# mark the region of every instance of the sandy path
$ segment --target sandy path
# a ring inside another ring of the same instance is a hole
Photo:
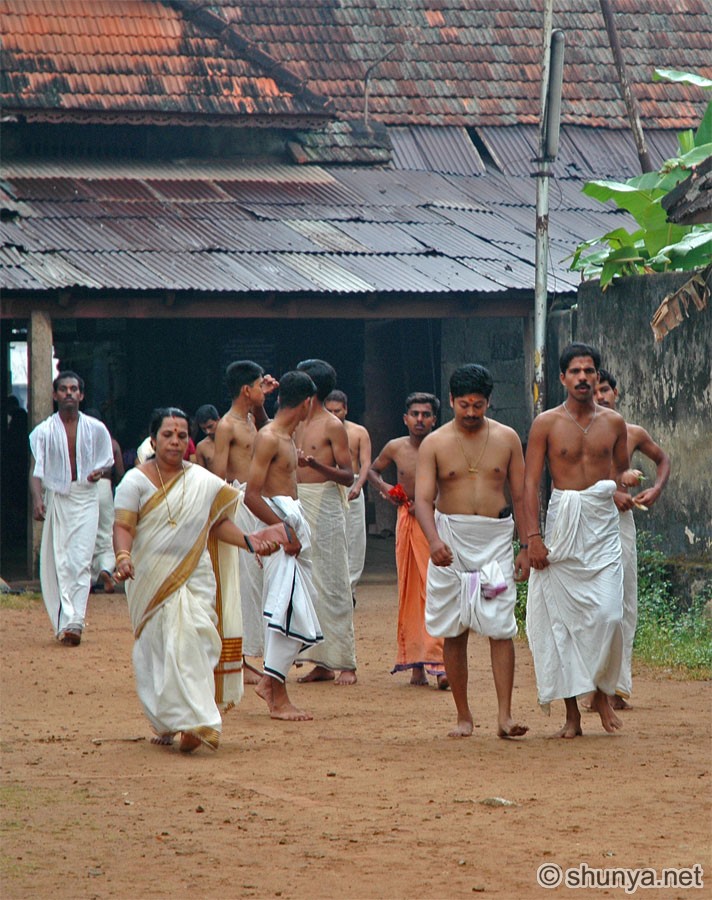
[[[623,734],[607,736],[590,713],[584,720],[585,738],[571,742],[546,739],[563,721],[563,704],[547,719],[536,708],[532,665],[526,645],[519,643],[514,711],[532,727],[525,740],[506,742],[495,738],[495,706],[486,643],[476,638],[471,647],[471,696],[478,724],[471,740],[447,739],[455,715],[451,694],[407,685],[408,674],[388,675],[394,651],[396,592],[392,583],[362,586],[356,615],[360,680],[358,686],[289,685],[294,701],[316,713],[313,723],[273,723],[250,688],[240,708],[227,716],[220,750],[187,756],[148,744],[149,731],[134,693],[130,656],[132,640],[122,596],[92,598],[86,639],[76,650],[53,643],[43,607],[2,611],[2,894],[4,898],[159,898],[193,896],[205,898],[456,898],[482,894],[501,898],[627,896],[622,889],[548,892],[536,885],[536,869],[546,861],[566,867],[680,867],[701,864],[707,872],[707,889],[640,890],[638,896],[676,898],[712,896],[710,853],[710,684],[666,680],[638,672],[634,711],[626,714]],[[516,806],[492,807],[481,802],[497,796],[516,802]]]

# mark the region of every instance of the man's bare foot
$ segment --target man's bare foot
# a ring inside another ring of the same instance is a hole
[[[263,700],[267,703],[268,707],[271,710],[273,702],[272,687],[273,679],[269,676],[265,675],[259,680],[254,692]]]
[[[174,736],[172,732],[167,734],[155,736],[151,739],[150,743],[156,745],[164,746],[168,746],[172,745],[174,741]]]
[[[474,726],[472,719],[459,719],[456,728],[452,730],[447,735],[454,738],[468,737],[472,735]]]
[[[594,693],[592,692],[580,698],[579,703],[580,708],[587,712],[595,712],[596,710],[592,707],[592,703],[594,695]]]
[[[565,725],[557,732],[550,737],[557,738],[572,739],[578,736],[582,736],[583,734],[580,724],[575,724],[577,723],[567,721]]]
[[[102,570],[100,574],[100,578],[103,586],[104,593],[109,594],[113,594],[115,591],[115,587],[114,582],[109,572]]]
[[[192,752],[200,746],[202,742],[197,736],[188,732],[181,732],[181,736],[179,744],[179,748],[181,752],[188,753]]]
[[[610,704],[608,696],[598,689],[594,694],[591,707],[599,714],[603,728],[606,732],[611,733],[622,727],[623,723],[616,715]]]
[[[275,704],[270,710],[270,716],[274,719],[292,721],[306,721],[313,720],[313,715],[307,711],[299,709],[292,704],[288,699],[285,703]]]
[[[409,684],[416,686],[427,686],[429,683],[423,666],[413,666],[411,677]]]
[[[357,678],[355,670],[343,670],[335,679],[335,685],[352,685],[357,683]]]
[[[527,733],[529,729],[528,726],[516,723],[511,718],[505,722],[500,722],[498,725],[497,736],[503,739],[507,739],[521,737]]]
[[[297,679],[298,683],[309,683],[325,681],[330,681],[335,679],[335,672],[317,664],[308,674]]]
[[[628,711],[633,709],[632,705],[631,705],[622,697],[618,695],[614,695],[609,698],[609,702],[612,709],[617,710]]]
[[[439,690],[444,691],[449,690],[450,686],[449,681],[446,674],[438,674],[437,677],[437,686]]]

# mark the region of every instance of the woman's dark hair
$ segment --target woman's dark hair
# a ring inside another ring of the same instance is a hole
[[[190,426],[190,421],[186,413],[179,408],[170,406],[169,407],[157,408],[153,411],[149,428],[150,436],[155,440],[158,432],[165,418],[180,418],[185,419],[189,430]]]

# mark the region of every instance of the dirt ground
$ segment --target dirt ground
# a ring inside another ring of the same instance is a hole
[[[524,741],[502,741],[495,737],[495,703],[486,642],[472,639],[470,693],[477,724],[473,738],[457,740],[445,736],[455,717],[451,694],[408,685],[408,674],[389,675],[395,650],[396,586],[373,580],[360,588],[356,617],[359,682],[355,687],[289,684],[293,699],[316,714],[313,723],[274,722],[249,687],[241,706],[226,717],[220,751],[201,750],[191,756],[149,744],[150,733],[135,694],[130,659],[132,640],[123,595],[92,597],[84,640],[78,649],[55,644],[42,604],[33,600],[2,612],[2,897],[7,898],[297,898],[457,898],[478,895],[515,899],[571,894],[570,886],[547,891],[536,884],[539,865],[654,868],[703,866],[706,889],[639,890],[647,898],[712,897],[710,853],[710,684],[671,680],[658,673],[637,672],[633,711],[626,713],[623,733],[606,736],[594,714],[584,717],[585,738],[570,741],[546,739],[563,721],[563,703],[547,718],[537,709],[532,663],[526,644],[518,642],[514,709],[532,728]],[[628,897],[621,888],[576,890],[573,897]],[[488,805],[496,797],[513,805]]]

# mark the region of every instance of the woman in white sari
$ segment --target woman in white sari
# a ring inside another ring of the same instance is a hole
[[[181,733],[180,749],[188,753],[202,744],[217,750],[222,723],[219,703],[229,698],[216,696],[217,666],[223,667],[227,655],[236,667],[241,695],[241,638],[224,639],[222,624],[227,604],[239,610],[240,596],[222,597],[222,606],[216,611],[216,580],[208,548],[209,537],[266,556],[287,540],[283,527],[274,527],[246,537],[231,521],[239,493],[202,467],[182,461],[190,433],[186,415],[176,408],[156,410],[150,429],[156,457],[129,471],[117,488],[115,499],[114,545],[116,553],[116,581],[126,581],[126,593],[135,639],[133,659],[138,695],[155,734],[154,743],[171,744],[176,733]]]

